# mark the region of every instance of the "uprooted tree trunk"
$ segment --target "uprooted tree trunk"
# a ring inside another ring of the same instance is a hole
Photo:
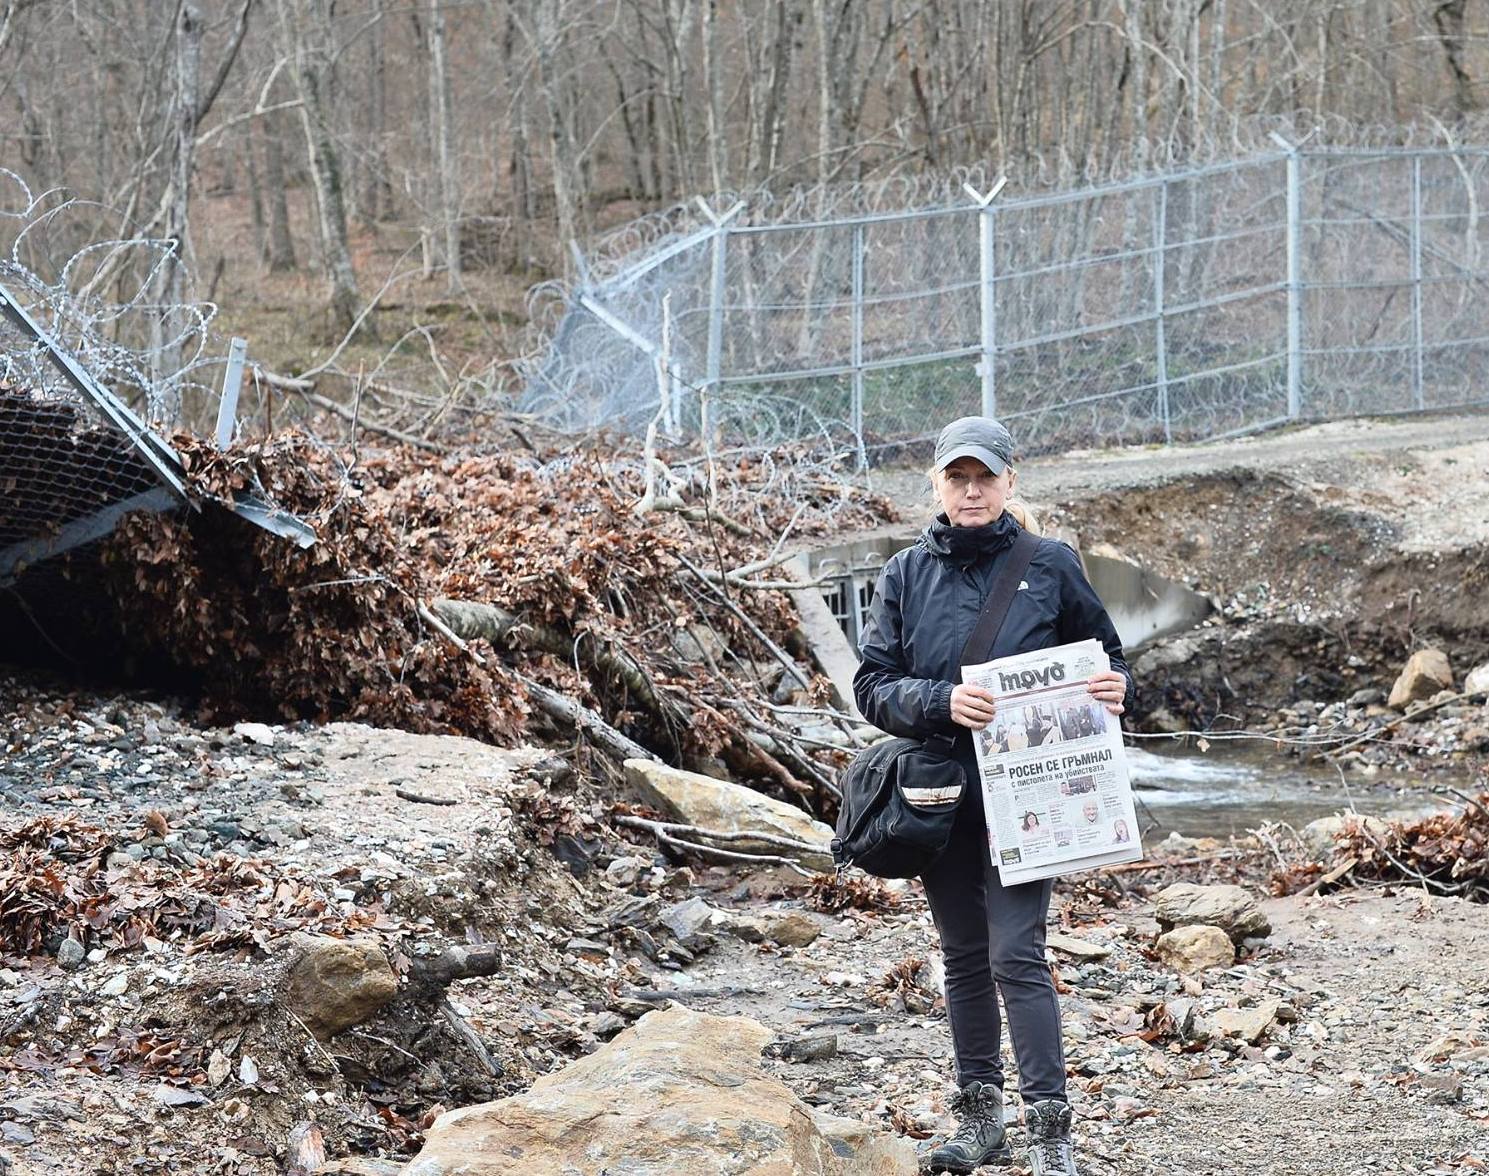
[[[494,645],[517,643],[568,659],[575,655],[575,639],[551,627],[529,623],[498,605],[438,598],[430,606],[431,613],[448,632],[462,641],[483,639]],[[582,645],[596,669],[620,681],[635,701],[667,729],[691,719],[681,702],[662,696],[635,658],[624,650],[594,641]],[[735,736],[719,749],[728,768],[744,775],[770,778],[787,791],[807,799],[817,793],[813,786],[802,781],[768,749],[735,727]],[[617,758],[656,758],[577,702],[527,681],[542,709],[565,724],[589,730],[607,751],[617,754]]]
[[[569,660],[574,654],[576,639],[555,629],[525,621],[498,605],[436,598],[430,608],[453,633],[465,640],[484,639],[496,647],[513,641]],[[584,646],[596,669],[616,678],[645,709],[664,721],[687,718],[675,703],[663,702],[650,678],[635,659],[623,650],[593,641]]]

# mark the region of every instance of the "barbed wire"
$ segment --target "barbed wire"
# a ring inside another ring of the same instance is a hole
[[[100,382],[157,430],[169,430],[216,398],[217,393],[203,378],[206,370],[220,366],[226,349],[210,329],[218,311],[211,302],[189,299],[167,302],[159,299],[167,269],[180,270],[179,288],[191,289],[190,270],[177,242],[163,238],[99,234],[100,226],[121,224],[120,215],[103,205],[72,196],[59,188],[36,194],[21,176],[0,167],[0,279],[38,323]],[[56,373],[41,347],[11,344],[4,351],[11,383],[37,390],[55,387]]]

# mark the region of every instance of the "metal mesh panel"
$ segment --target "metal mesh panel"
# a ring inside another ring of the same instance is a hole
[[[8,580],[35,560],[106,533],[126,510],[167,505],[172,499],[148,453],[120,429],[118,419],[69,380],[46,345],[12,317],[0,316],[0,583]]]
[[[604,280],[570,299],[570,308],[528,390],[526,406],[571,429],[644,423],[659,406],[655,371],[662,296],[672,295],[674,395],[694,401],[708,388],[720,439],[762,446],[817,435],[849,440],[862,456],[926,436],[955,415],[989,410],[1010,421],[1026,454],[1064,447],[1213,437],[1296,419],[1426,409],[1486,402],[1473,373],[1489,346],[1480,295],[1489,243],[1479,212],[1489,194],[1489,151],[1412,149],[1282,151],[1081,190],[1021,198],[791,224],[722,222],[657,242],[648,257],[609,265]],[[673,414],[684,433],[703,418],[697,410]],[[623,327],[592,314],[601,301]]]

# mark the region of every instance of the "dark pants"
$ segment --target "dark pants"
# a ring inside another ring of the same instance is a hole
[[[953,1039],[958,1085],[974,1081],[1005,1085],[1001,1054],[1001,1023],[995,990],[1001,992],[1020,1076],[1020,1092],[1025,1104],[1047,1099],[1066,1100],[1065,1071],[1057,996],[1045,957],[1046,925],[1053,881],[1030,882],[1004,888],[992,863],[984,822],[980,789],[975,771],[967,775],[972,784],[960,805],[947,849],[922,878],[944,954],[947,1013]]]

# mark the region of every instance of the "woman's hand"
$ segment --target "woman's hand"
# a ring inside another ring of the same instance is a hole
[[[1127,689],[1127,680],[1119,671],[1109,670],[1092,676],[1088,681],[1088,692],[1103,704],[1108,712],[1114,715],[1121,715],[1125,709],[1123,702]]]
[[[987,727],[996,712],[996,696],[984,688],[963,684],[954,686],[950,699],[950,710],[953,721],[972,730],[981,730]]]

